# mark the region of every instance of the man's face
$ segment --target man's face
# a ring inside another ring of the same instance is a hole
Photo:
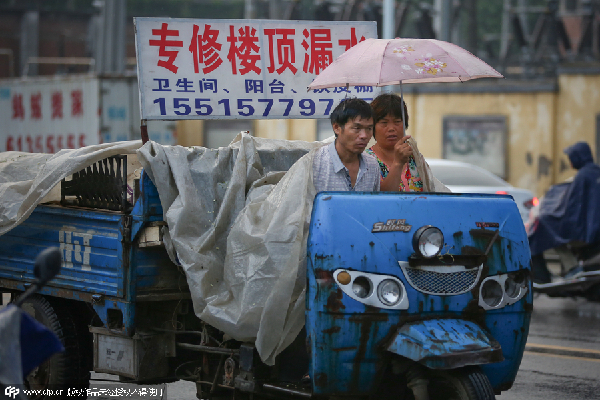
[[[337,123],[333,125],[334,132],[337,134],[337,141],[340,146],[340,150],[358,155],[364,151],[373,134],[373,119],[371,118],[365,119],[359,116],[346,122],[345,126],[341,126]]]

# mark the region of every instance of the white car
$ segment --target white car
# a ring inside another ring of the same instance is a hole
[[[512,196],[517,204],[519,210],[522,217],[523,221],[528,221],[529,210],[540,202],[530,190],[515,187],[494,174],[486,170],[475,165],[463,162],[443,159],[428,159],[427,162],[431,168],[433,175],[448,187],[452,192],[459,193],[465,193],[508,194]]]

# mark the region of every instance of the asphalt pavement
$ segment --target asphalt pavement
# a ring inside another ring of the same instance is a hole
[[[513,388],[497,397],[498,400],[576,400],[600,399],[600,304],[582,299],[560,298],[550,298],[544,295],[534,297],[534,308],[526,350]]]

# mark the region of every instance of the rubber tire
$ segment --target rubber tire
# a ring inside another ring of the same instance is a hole
[[[21,308],[54,332],[63,344],[65,351],[54,355],[35,370],[26,378],[26,384],[29,388],[42,389],[48,388],[54,391],[62,389],[62,396],[52,396],[51,400],[73,399],[73,396],[67,396],[67,390],[72,389],[87,389],[89,385],[90,375],[88,355],[91,349],[92,344],[89,340],[89,332],[82,330],[82,324],[77,322],[67,307],[56,301],[49,300],[40,295],[34,295],[23,303]],[[39,396],[30,399],[43,400],[51,397]]]
[[[489,380],[479,367],[464,367],[459,369],[446,371],[442,370],[432,371],[428,387],[429,391],[429,398],[438,400],[495,400],[495,395],[493,389]]]

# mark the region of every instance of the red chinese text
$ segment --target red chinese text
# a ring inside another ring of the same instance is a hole
[[[159,57],[168,57],[167,61],[160,59],[156,65],[165,68],[173,73],[177,73],[178,67],[173,64],[179,52],[178,50],[166,50],[166,46],[175,47],[183,47],[183,41],[169,40],[166,38],[171,36],[175,37],[179,37],[179,30],[168,30],[168,23],[162,23],[161,29],[152,29],[152,35],[160,36],[160,39],[156,40],[149,40],[149,45],[159,47]]]
[[[237,75],[237,59],[239,59],[241,66],[239,70],[240,74],[243,75],[253,70],[256,74],[261,74],[261,69],[255,64],[260,60],[259,47],[255,44],[260,40],[256,35],[256,29],[248,26],[239,29],[239,38],[235,36],[234,26],[230,25],[230,34],[226,40],[231,43],[227,59],[231,62],[232,68],[232,73]],[[235,44],[239,41],[239,46]]]
[[[24,109],[23,102],[23,98],[22,94],[14,94],[12,98],[12,119],[24,119],[25,112]]]
[[[72,91],[71,92],[71,114],[74,118],[75,117],[83,116],[83,95],[81,90],[74,90]]]
[[[85,134],[68,134],[58,135],[51,134],[47,135],[35,135],[37,136],[25,135],[16,136],[8,135],[6,142],[6,151],[21,151],[33,153],[54,153],[59,151],[64,148],[74,149],[86,146],[85,141],[86,137]]]
[[[41,93],[37,92],[39,93],[31,94],[30,99],[31,115],[31,119],[41,119],[42,117],[42,98]]]
[[[344,46],[346,51],[358,43],[364,41],[366,37],[362,36],[361,36],[360,40],[357,40],[356,31],[356,30],[353,26],[351,29],[351,35],[350,39],[341,39],[338,41],[339,45]]]
[[[324,29],[305,29],[303,33],[306,39],[302,41],[302,45],[306,50],[303,68],[304,73],[309,73],[307,72],[318,74],[330,64],[333,58],[332,51],[331,34],[330,29]],[[310,44],[306,41],[310,38]]]
[[[58,91],[51,93],[51,118],[54,119],[59,118],[57,119],[62,119],[63,117],[63,99],[62,92]]]
[[[268,44],[269,64],[268,69],[269,73],[273,73],[275,70],[279,75],[288,68],[295,75],[298,69],[294,66],[295,60],[295,51],[294,40],[288,36],[295,36],[295,29],[265,29],[264,32],[268,39]],[[277,46],[277,61],[275,61],[274,44]],[[282,36],[274,40],[274,35]],[[275,69],[276,64],[280,68]]]
[[[211,28],[211,25],[206,24],[202,35],[198,34],[199,30],[199,26],[194,23],[192,39],[189,47],[189,51],[192,52],[194,63],[194,72],[199,74],[199,67],[202,63],[206,66],[201,70],[205,74],[212,72],[222,64],[222,60],[218,53],[221,49],[222,45],[217,42],[219,31]]]

